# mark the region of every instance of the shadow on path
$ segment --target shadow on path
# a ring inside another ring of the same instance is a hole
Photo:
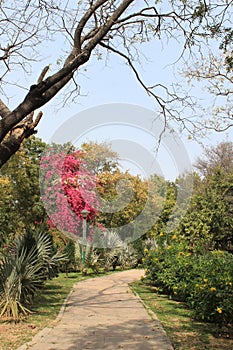
[[[130,270],[110,275],[83,281],[76,284],[73,292],[69,298],[64,312],[61,318],[56,322],[54,327],[43,331],[24,349],[39,350],[112,350],[118,349],[135,350],[171,350],[173,349],[159,321],[150,317],[140,301],[129,289],[128,284],[140,278],[143,274],[143,270]]]

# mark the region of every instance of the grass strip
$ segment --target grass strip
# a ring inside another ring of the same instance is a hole
[[[136,282],[131,285],[134,292],[138,294],[146,306],[150,308],[155,313],[162,324],[166,332],[172,343],[175,350],[233,350],[233,336],[231,327],[227,327],[223,329],[219,329],[215,324],[194,321],[191,312],[184,303],[179,302],[169,299],[167,296],[156,294],[153,288],[140,282]]]

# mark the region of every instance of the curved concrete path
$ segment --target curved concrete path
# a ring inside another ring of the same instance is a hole
[[[139,298],[132,293],[127,284],[138,279],[143,275],[143,270],[130,270],[101,277],[93,278],[78,283],[74,286],[73,290],[68,299],[65,308],[56,321],[53,328],[47,328],[34,337],[31,342],[22,346],[18,350],[28,349],[33,350],[114,350],[118,349],[133,350],[173,350],[173,349],[160,323],[154,314],[153,320],[148,314]]]

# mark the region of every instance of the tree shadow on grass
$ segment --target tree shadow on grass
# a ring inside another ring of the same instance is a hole
[[[155,292],[154,288],[148,285],[139,284],[140,292],[143,298],[144,302],[152,308],[164,325],[168,334],[171,334],[175,338],[174,343],[176,348],[180,349],[180,343],[185,343],[187,348],[200,349],[213,349],[217,350],[228,349],[233,345],[232,342],[226,343],[232,339],[232,328],[227,326],[223,330],[216,324],[198,321],[193,319],[192,312],[188,307],[187,303],[168,298],[170,296],[161,294]]]
[[[38,314],[42,314],[40,313],[51,315],[49,314],[54,313],[58,312],[61,307],[62,306],[67,295],[67,291],[66,290],[62,290],[61,287],[55,285],[51,285],[47,286],[45,285],[40,291],[39,293],[35,298],[30,306],[30,309],[33,313]]]

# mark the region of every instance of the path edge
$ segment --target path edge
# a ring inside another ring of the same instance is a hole
[[[53,328],[61,319],[65,311],[65,309],[71,296],[74,291],[74,288],[77,282],[72,286],[72,287],[71,291],[68,294],[64,301],[56,318],[52,321],[51,322],[52,327],[46,327],[41,330],[33,336],[33,337],[30,341],[25,343],[16,349],[17,350],[27,350],[31,347],[37,343],[44,337],[49,334],[49,333]]]
[[[135,291],[132,285],[133,284],[129,284],[130,289],[132,293],[136,296],[139,301],[143,306],[146,310],[148,314],[151,318],[156,324],[157,328],[159,328],[160,332],[163,334],[166,339],[168,344],[170,347],[170,349],[168,350],[174,350],[174,348],[170,339],[167,334],[167,333],[164,328],[161,322],[155,312],[147,305],[146,304],[141,298],[139,294]]]

